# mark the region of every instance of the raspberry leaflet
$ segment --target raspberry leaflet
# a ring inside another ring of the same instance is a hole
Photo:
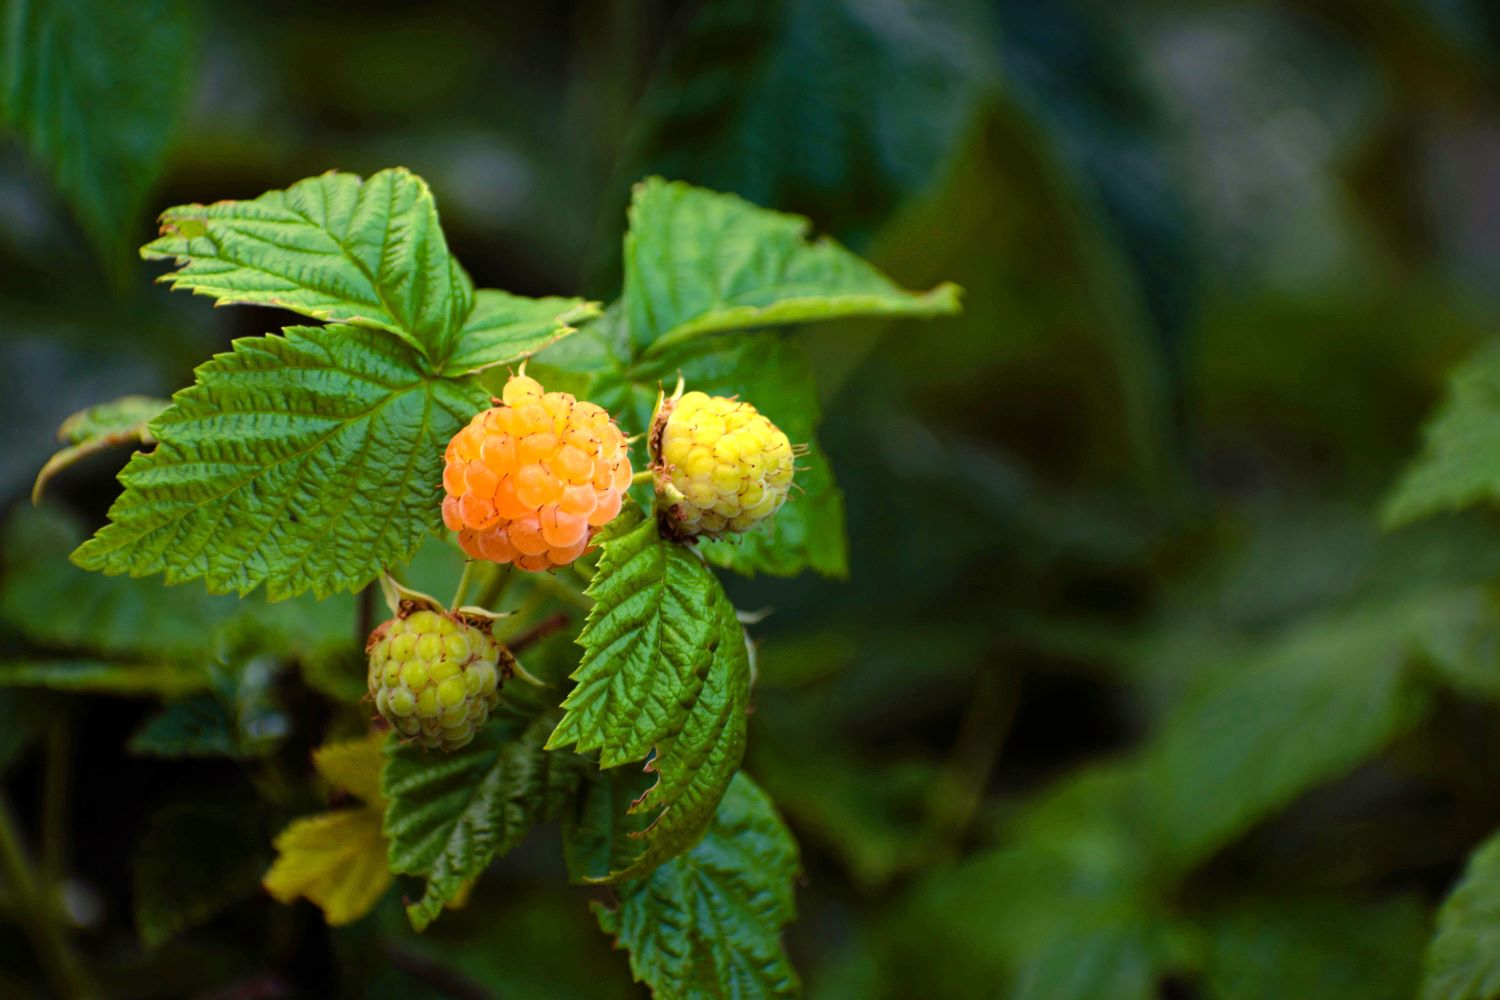
[[[632,472],[625,438],[604,408],[562,392],[545,392],[537,381],[522,374],[510,378],[495,406],[476,415],[449,443],[445,455],[443,517],[446,525],[458,533],[459,544],[468,555],[536,572],[570,564],[585,551],[594,533],[618,514],[623,495],[631,483]]]

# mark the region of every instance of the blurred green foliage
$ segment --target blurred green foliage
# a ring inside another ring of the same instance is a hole
[[[63,556],[109,505],[123,448],[59,473],[41,511],[25,510],[27,491],[69,413],[127,393],[167,396],[212,352],[281,324],[268,309],[209,310],[157,287],[128,251],[154,234],[145,208],[262,192],[334,167],[365,173],[400,162],[432,182],[450,242],[480,285],[534,295],[618,287],[620,218],[631,181],[654,171],[806,215],[908,287],[965,286],[965,315],[928,326],[895,320],[822,331],[803,346],[823,399],[818,438],[845,496],[850,578],[731,581],[738,607],[766,607],[746,767],[793,827],[804,871],[786,940],[809,997],[1404,997],[1416,991],[1433,928],[1427,997],[1495,996],[1493,849],[1466,858],[1500,827],[1499,523],[1487,508],[1382,531],[1381,506],[1409,460],[1425,453],[1392,516],[1494,495],[1496,476],[1460,448],[1486,446],[1500,277],[1500,18],[1482,2],[1246,3],[780,0],[776,2],[318,7],[285,3],[115,8],[86,0],[8,0],[0,51],[0,364],[0,502],[8,509],[0,597],[0,763],[38,870],[57,874],[70,938],[109,995],[639,996],[582,903],[549,841],[532,836],[481,877],[468,904],[414,937],[394,893],[364,922],[330,931],[312,907],[275,905],[249,878],[288,819],[326,806],[308,750],[361,724],[337,699],[360,686],[355,600],[246,602],[74,570]],[[0,928],[0,993],[40,994],[48,955],[16,924]],[[147,699],[63,695],[79,670],[110,671]],[[202,670],[196,691],[151,688],[161,659]],[[1468,357],[1442,421],[1426,453],[1420,428]],[[438,545],[420,554],[410,582],[445,560]],[[1431,485],[1442,464],[1471,476]],[[7,886],[6,915],[29,887]]]

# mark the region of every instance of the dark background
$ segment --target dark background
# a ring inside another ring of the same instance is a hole
[[[1087,786],[1152,742],[1185,692],[1301,628],[1427,578],[1480,579],[1500,566],[1486,514],[1383,536],[1376,514],[1454,365],[1494,333],[1500,305],[1500,20],[1481,2],[1256,3],[783,1],[734,3],[379,4],[219,3],[201,15],[193,82],[167,163],[124,247],[149,239],[151,213],[180,202],[248,197],[322,171],[408,166],[432,184],[451,246],[481,287],[613,298],[629,183],[658,172],[804,214],[911,288],[953,279],[967,288],[963,317],[928,323],[849,323],[808,333],[826,411],[821,437],[848,500],[851,578],[733,581],[740,607],[768,606],[747,766],[775,798],[802,845],[806,872],[788,945],[812,996],[1410,996],[1432,914],[1472,846],[1500,823],[1495,713],[1481,700],[1441,694],[1427,721],[1248,823],[1243,834],[1167,887],[1164,876],[1105,910],[1058,904],[1141,855],[1128,823],[1097,832]],[[415,939],[393,898],[360,925],[331,935],[314,909],[251,898],[157,950],[142,949],[132,923],[132,857],[160,809],[263,792],[268,772],[301,775],[325,714],[315,693],[293,686],[279,695],[293,732],[265,770],[226,760],[155,762],[122,749],[151,706],[138,700],[37,697],[6,709],[62,718],[71,756],[67,861],[79,942],[114,995],[421,995],[476,988],[501,997],[634,996],[625,962],[591,924],[584,890],[567,888],[553,832],[540,830],[484,880],[473,902]],[[20,142],[0,143],[0,506],[19,510],[59,422],[77,408],[127,393],[169,394],[230,338],[273,330],[277,314],[168,295],[128,250],[98,251]],[[112,452],[61,476],[46,505],[100,523],[125,454]],[[5,790],[35,837],[44,737],[12,752]],[[0,932],[6,992],[39,989],[24,937]],[[1104,861],[1061,870],[1004,853],[1028,836]],[[1028,970],[1060,942],[1096,941],[1059,980]],[[1211,760],[1214,739],[1265,708],[1247,700],[1189,750]],[[1315,705],[1284,742],[1317,741],[1323,719]],[[1357,687],[1361,648],[1329,644]],[[1076,808],[1034,806],[1066,788],[1082,788]],[[284,818],[284,798],[264,815],[264,844]],[[30,655],[11,621],[0,649]]]

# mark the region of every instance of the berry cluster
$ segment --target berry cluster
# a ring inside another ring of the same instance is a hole
[[[442,511],[445,525],[458,532],[459,545],[472,557],[516,565],[528,571],[542,571],[571,563],[583,553],[593,533],[616,516],[633,475],[624,436],[603,408],[563,392],[545,392],[536,380],[522,375],[510,378],[497,405],[476,415],[467,427],[457,433],[447,447]]]
[[[794,450],[786,435],[749,403],[695,391],[662,402],[652,433],[656,490],[667,508],[673,528],[683,537],[702,535],[716,537],[728,532],[745,532],[776,513],[785,501],[794,475]]]
[[[467,744],[498,702],[500,685],[514,671],[513,658],[489,633],[488,621],[407,606],[401,615],[378,626],[369,637],[368,687],[381,716],[403,735],[414,739],[424,747],[454,750]]]

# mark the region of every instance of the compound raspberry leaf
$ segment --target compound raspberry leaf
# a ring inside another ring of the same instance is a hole
[[[596,573],[586,591],[595,601],[577,641],[585,650],[573,677],[577,684],[562,703],[565,714],[548,742],[549,749],[573,746],[578,753],[598,752],[601,768],[644,759],[655,744],[676,734],[699,696],[712,661],[712,648],[718,637],[713,598],[722,589],[710,570],[692,552],[662,540],[653,521],[631,503],[599,538],[601,553]]]
[[[1460,881],[1439,910],[1436,929],[1428,946],[1421,994],[1422,1000],[1485,1000],[1500,993],[1500,834],[1495,834],[1478,847],[1471,857]]]
[[[473,308],[459,333],[453,352],[444,365],[443,372],[452,377],[522,360],[577,330],[571,325],[599,316],[599,305],[581,299],[555,297],[532,299],[500,291],[486,289],[475,292]]]
[[[119,275],[146,197],[161,172],[182,109],[191,93],[199,24],[197,5],[186,0],[144,0],[128,3],[81,3],[76,0],[28,0],[6,5],[0,39],[0,120],[15,130],[42,164],[113,272]]]
[[[958,287],[946,283],[926,293],[912,293],[897,286],[874,267],[827,237],[809,243],[810,222],[802,217],[762,209],[738,197],[651,177],[635,187],[624,248],[624,310],[636,349],[651,352],[702,334],[857,316],[886,315],[931,316],[955,313],[959,307]]]
[[[280,307],[321,320],[352,323],[388,330],[424,354],[435,371],[449,355],[473,304],[473,285],[447,247],[431,192],[424,181],[401,167],[379,171],[366,181],[353,174],[331,172],[249,200],[174,207],[161,214],[161,237],[142,248],[143,258],[175,258],[179,269],[162,277],[175,289],[182,288],[215,298],[220,304],[245,303]]]
[[[593,904],[601,928],[629,952],[634,979],[647,984],[659,1000],[703,996],[750,998],[790,997],[798,993],[798,979],[780,943],[781,928],[795,916],[793,881],[799,866],[797,847],[765,793],[747,776],[737,773],[720,803],[708,833],[691,850],[659,867],[647,878],[618,886],[619,907],[612,909]]]
[[[557,717],[551,713],[528,722],[500,718],[481,730],[470,744],[449,754],[435,755],[413,744],[391,743],[381,781],[389,805],[384,822],[391,871],[426,877],[426,888],[421,898],[406,909],[414,928],[423,930],[486,869],[493,859],[515,847],[534,825],[553,816],[573,792],[581,773],[578,758],[542,749]]]
[[[137,576],[163,572],[168,584],[202,578],[210,591],[246,593],[265,582],[270,600],[280,600],[310,590],[320,597],[365,586],[387,565],[408,560],[428,532],[441,527],[437,494],[444,444],[488,398],[472,383],[425,377],[414,350],[376,331],[339,324],[322,328],[291,327],[281,336],[242,339],[197,370],[197,384],[175,395],[173,405],[150,425],[158,444],[154,451],[136,455],[119,476],[126,489],[110,509],[110,523],[74,553],[73,560],[86,569]]]
[[[1443,511],[1467,507],[1481,501],[1500,501],[1500,346],[1488,348],[1458,368],[1452,375],[1446,400],[1425,429],[1425,448],[1415,462],[1407,469],[1386,503],[1383,516],[1390,527],[1402,525]]]

